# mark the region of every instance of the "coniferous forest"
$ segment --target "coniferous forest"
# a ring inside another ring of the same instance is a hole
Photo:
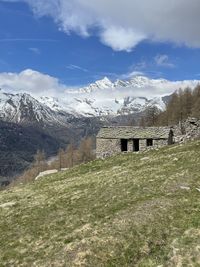
[[[165,111],[160,111],[155,107],[148,108],[142,117],[140,121],[140,126],[167,126],[174,125],[190,117],[200,118],[200,85],[199,85],[193,90],[190,88],[180,89],[171,95],[166,107]]]

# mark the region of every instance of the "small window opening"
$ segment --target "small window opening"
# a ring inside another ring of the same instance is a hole
[[[149,147],[153,146],[153,139],[147,139],[147,147]]]
[[[128,140],[126,139],[121,139],[121,151],[123,152],[127,152],[128,150]]]

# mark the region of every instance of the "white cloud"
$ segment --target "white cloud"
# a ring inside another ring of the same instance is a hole
[[[117,51],[121,51],[124,50],[128,52],[130,52],[134,46],[135,46],[141,41],[146,38],[145,37],[143,34],[136,33],[131,29],[126,29],[119,27],[110,27],[102,31],[101,38],[102,43],[108,45],[113,48],[113,50]]]
[[[169,56],[164,54],[162,55],[158,55],[154,58],[156,65],[163,67],[174,68],[175,66],[171,61],[170,63]]]
[[[167,1],[163,0],[94,0],[9,0],[3,0],[10,2],[19,1],[23,1],[29,4],[36,16],[51,16],[58,25],[59,29],[69,34],[72,31],[86,37],[93,33],[92,29],[98,29],[98,34],[101,41],[107,45],[118,51],[123,50],[129,51],[140,42],[145,39],[153,41],[170,42],[186,45],[190,47],[200,47],[200,37],[199,33],[200,15],[199,17],[200,4],[200,0],[192,0],[188,1],[184,0]]]
[[[48,75],[29,69],[27,69],[19,73],[0,73],[0,88],[9,92],[20,93],[20,92],[24,93],[24,92],[32,94],[34,96],[44,96],[42,95],[57,96],[63,93],[63,91],[67,89],[67,87],[60,83],[58,79]]]
[[[0,73],[0,87],[4,92],[19,93],[29,93],[37,98],[44,96],[55,97],[66,103],[69,103],[75,99],[73,98],[80,98],[85,99],[86,97],[95,101],[102,101],[102,103],[107,101],[112,103],[114,98],[123,101],[123,98],[128,96],[139,97],[144,97],[151,98],[157,96],[161,96],[169,94],[180,88],[184,88],[188,86],[193,87],[198,84],[199,81],[181,81],[173,82],[167,81],[153,80],[149,79],[145,77],[133,77],[137,74],[143,74],[134,72],[130,73],[122,78],[131,78],[135,79],[135,85],[129,87],[123,88],[115,88],[115,90],[109,87],[105,90],[98,90],[92,93],[85,94],[80,92],[77,88],[71,88],[66,85],[62,84],[58,79],[49,75],[45,74],[29,69],[28,69],[18,73]]]

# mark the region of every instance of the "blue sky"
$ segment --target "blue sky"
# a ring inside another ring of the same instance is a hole
[[[195,38],[193,43],[188,43],[188,40],[177,40],[167,36],[161,39],[162,33],[162,29],[159,37],[149,38],[139,38],[139,41],[132,41],[131,45],[124,44],[124,40],[116,40],[117,44],[113,43],[116,35],[104,36],[108,32],[99,33],[99,26],[96,28],[96,22],[89,26],[90,34],[81,32],[76,25],[70,28],[66,30],[63,26],[67,23],[60,18],[58,23],[55,17],[57,14],[49,15],[49,11],[40,10],[41,6],[36,8],[32,2],[28,1],[0,1],[0,73],[4,72],[19,73],[26,69],[31,69],[58,78],[60,82],[68,86],[80,86],[88,84],[106,76],[113,80],[120,78],[128,78],[132,75],[143,74],[153,78],[165,78],[171,80],[199,79],[200,75],[200,46]],[[108,39],[114,36],[112,40]]]

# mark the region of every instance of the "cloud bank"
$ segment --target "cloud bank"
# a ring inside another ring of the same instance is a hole
[[[67,33],[74,32],[85,37],[92,35],[94,32],[98,35],[101,42],[109,46],[114,50],[119,51],[125,50],[130,51],[139,43],[144,40],[163,42],[171,42],[180,45],[185,45],[191,47],[200,47],[200,36],[199,32],[200,18],[199,14],[200,4],[200,0],[191,0],[189,1],[183,0],[124,0],[51,0],[3,0],[9,2],[16,2],[22,1],[28,3],[36,16],[49,16],[53,18],[59,29]]]
[[[124,79],[132,78],[136,82],[132,86],[124,88],[125,87],[117,87],[113,90],[112,86],[106,86],[106,89],[103,87],[93,92],[86,93],[81,90],[81,91],[77,88],[68,87],[67,85],[60,83],[59,79],[43,73],[29,69],[27,69],[19,73],[9,73],[5,72],[0,74],[0,86],[3,92],[16,93],[28,93],[37,98],[44,96],[53,97],[67,101],[76,98],[86,98],[93,99],[96,101],[110,101],[116,98],[122,99],[125,97],[133,96],[134,97],[145,97],[150,98],[162,96],[172,93],[180,88],[184,88],[189,87],[193,88],[200,82],[195,80],[193,81],[179,81],[173,82],[165,80],[153,80],[149,79],[144,76],[136,77],[143,74],[139,72],[132,73],[129,75],[124,75]],[[102,84],[102,81],[98,81],[97,84]],[[110,80],[108,84],[111,84]]]
[[[54,96],[58,96],[64,92],[67,88],[67,87],[60,83],[58,79],[49,75],[38,72],[30,69],[27,69],[19,73],[8,73],[6,72],[0,73],[0,86],[3,90],[4,91],[14,93],[25,93],[23,92],[29,93],[34,96],[37,97],[45,95]]]

